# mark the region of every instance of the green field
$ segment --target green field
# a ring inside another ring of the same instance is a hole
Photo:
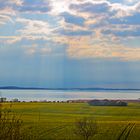
[[[29,126],[33,126],[35,130],[34,129],[34,133],[38,133],[41,136],[40,139],[48,140],[60,140],[58,139],[66,140],[81,139],[80,137],[78,138],[73,132],[75,121],[78,119],[86,117],[91,117],[95,120],[96,120],[98,127],[98,134],[93,137],[92,139],[99,140],[118,140],[118,138],[121,134],[124,128],[130,123],[130,124],[134,124],[134,126],[129,135],[127,139],[130,140],[140,140],[140,103],[129,103],[128,106],[124,107],[100,106],[90,106],[86,103],[12,103],[12,110],[18,114],[22,116],[21,117],[24,122],[25,127]],[[5,103],[4,106],[7,107],[9,106],[9,103]],[[121,137],[121,139],[126,139],[122,137]]]

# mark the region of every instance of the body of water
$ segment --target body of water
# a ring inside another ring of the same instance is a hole
[[[50,101],[64,101],[74,99],[74,100],[79,99],[136,99],[140,98],[140,91],[105,91],[87,91],[69,90],[34,90],[0,90],[1,96],[1,97],[5,97],[8,99],[6,100],[11,100],[15,98],[17,98],[21,101],[41,101],[45,100]]]

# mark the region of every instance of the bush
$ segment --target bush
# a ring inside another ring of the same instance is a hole
[[[39,133],[33,133],[33,127],[31,127],[25,128],[23,124],[23,120],[22,122],[21,116],[20,116],[13,112],[11,108],[12,107],[11,105],[9,109],[3,109],[2,104],[0,104],[0,140],[39,140],[40,138],[38,134]]]
[[[86,117],[86,118],[81,119],[76,121],[75,123],[75,127],[74,131],[75,135],[79,136],[77,137],[81,137],[85,140],[88,140],[93,137],[93,136],[97,134],[97,125],[96,121],[95,121],[91,118]]]

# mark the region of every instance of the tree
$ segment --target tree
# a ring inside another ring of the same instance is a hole
[[[77,120],[75,123],[75,126],[74,131],[75,135],[82,137],[84,140],[88,140],[93,137],[93,136],[97,134],[97,125],[96,121],[91,118],[87,117],[85,117],[85,118]]]

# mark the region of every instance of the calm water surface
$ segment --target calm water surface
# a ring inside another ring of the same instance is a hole
[[[17,98],[22,101],[41,101],[45,100],[50,101],[64,101],[72,99],[136,99],[140,98],[140,91],[81,91],[71,90],[67,91],[63,90],[59,91],[61,90],[0,90],[1,95],[2,97],[6,97],[8,100],[12,100],[13,98]]]

